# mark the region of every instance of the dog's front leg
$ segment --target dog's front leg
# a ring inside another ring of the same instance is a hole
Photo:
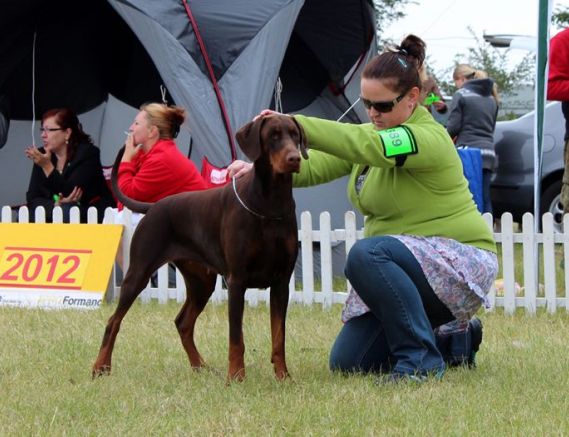
[[[227,383],[234,381],[242,381],[245,377],[244,355],[245,351],[242,326],[243,326],[244,299],[246,288],[242,282],[229,279],[228,284],[229,340],[229,362],[227,378]]]
[[[289,296],[288,289],[288,282],[282,282],[271,285],[270,302],[271,334],[272,334],[272,347],[271,362],[273,363],[275,375],[278,380],[283,380],[290,376],[286,366],[285,351],[285,323]]]

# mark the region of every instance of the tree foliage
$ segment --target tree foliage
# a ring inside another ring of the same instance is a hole
[[[552,17],[552,23],[558,26],[559,27],[568,27],[569,25],[569,10],[562,8],[559,7],[553,12]]]
[[[476,41],[476,46],[468,49],[466,54],[458,53],[454,58],[454,65],[447,69],[434,74],[438,81],[441,89],[449,95],[455,94],[456,88],[452,79],[452,73],[457,64],[464,63],[468,64],[475,69],[484,71],[496,82],[500,94],[512,94],[516,87],[521,83],[532,83],[535,66],[535,54],[527,54],[520,62],[512,66],[510,65],[509,58],[510,50],[506,49],[493,47],[475,34],[475,33],[469,26],[468,30]]]
[[[452,77],[452,72],[458,63],[466,63],[477,69],[486,71],[491,78],[496,82],[499,92],[504,95],[512,94],[517,86],[521,83],[532,83],[534,79],[533,75],[535,70],[535,54],[527,54],[521,61],[512,66],[510,60],[510,49],[496,48],[487,43],[470,28],[468,28],[476,42],[476,47],[468,48],[466,53],[457,53],[454,58],[454,65],[446,69],[429,72],[437,81],[442,91],[451,96],[456,90]],[[418,3],[413,0],[372,0],[376,13],[376,30],[379,47],[395,42],[381,38],[385,29],[391,24],[406,16],[405,10],[407,5]],[[569,27],[569,9],[558,7],[552,15],[552,24],[561,27]],[[429,60],[427,56],[427,65],[429,65]]]
[[[376,14],[376,33],[379,47],[383,47],[387,44],[391,44],[394,42],[383,38],[384,30],[392,23],[402,18],[406,15],[404,11],[405,7],[409,4],[416,4],[417,2],[413,0],[373,0],[373,4]]]

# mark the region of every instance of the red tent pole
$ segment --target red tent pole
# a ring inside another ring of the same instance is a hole
[[[236,159],[236,150],[230,123],[218,83],[213,70],[209,56],[199,30],[195,18],[192,13],[187,0],[183,0],[184,6],[197,40],[204,60],[206,64],[210,78],[212,82],[225,127],[229,142],[232,159],[232,161]]]

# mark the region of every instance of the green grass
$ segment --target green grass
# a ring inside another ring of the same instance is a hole
[[[287,327],[287,358],[292,380],[275,382],[269,360],[270,349],[269,318],[266,306],[245,309],[245,332],[247,377],[244,382],[225,386],[227,358],[227,305],[208,305],[197,326],[197,344],[210,367],[202,372],[192,372],[172,322],[178,310],[177,304],[135,304],[123,323],[116,345],[111,376],[91,380],[90,369],[97,354],[106,321],[113,310],[114,304],[93,312],[31,310],[0,307],[0,331],[2,335],[0,362],[0,435],[207,435],[324,435],[328,436],[365,435],[561,435],[569,433],[569,387],[567,349],[568,315],[564,311],[552,316],[541,312],[534,319],[520,312],[511,317],[498,313],[480,314],[484,324],[484,338],[476,370],[457,369],[449,370],[442,381],[430,381],[423,385],[376,386],[372,376],[343,376],[327,371],[328,351],[340,326],[340,304],[326,311],[317,306],[290,305]]]

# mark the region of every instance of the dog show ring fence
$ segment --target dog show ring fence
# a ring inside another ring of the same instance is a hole
[[[506,314],[512,314],[518,308],[524,308],[526,313],[535,315],[538,307],[544,307],[549,313],[555,313],[559,308],[569,312],[569,269],[565,269],[569,255],[569,232],[556,232],[551,212],[543,215],[541,232],[535,232],[534,217],[529,213],[524,214],[521,225],[514,224],[511,213],[504,213],[501,218],[501,232],[493,232],[498,246],[500,269],[498,277],[489,294],[490,312],[495,308],[503,308]],[[344,303],[350,286],[343,274],[343,262],[352,245],[359,239],[363,238],[363,229],[357,229],[356,215],[351,211],[345,212],[344,229],[331,229],[331,218],[328,212],[320,213],[318,229],[313,228],[311,213],[305,211],[300,214],[299,243],[299,257],[289,284],[290,302],[312,305],[319,304],[325,309],[334,304]],[[141,302],[148,302],[154,299],[164,304],[169,300],[184,301],[186,297],[185,285],[181,274],[172,266],[164,265],[151,280],[140,296]],[[1,223],[29,223],[29,209],[24,206],[17,210],[5,205],[1,211]],[[124,227],[122,238],[123,263],[128,267],[130,243],[134,232],[130,211],[126,210],[123,215]],[[119,297],[122,272],[115,262],[107,292],[107,301],[114,301]],[[248,289],[245,298],[250,306],[256,306],[262,303],[268,304],[270,292],[264,289]],[[213,303],[227,301],[227,290],[222,277],[218,276],[212,299]],[[107,208],[103,224],[115,224],[116,211]],[[62,208],[55,207],[53,214],[53,223],[63,223]],[[35,213],[36,223],[45,223],[45,210],[39,206]],[[70,223],[79,223],[79,208],[71,208]],[[96,224],[96,209],[90,208],[87,222]],[[489,227],[493,228],[493,217],[489,214],[483,214]],[[564,219],[562,230],[569,230],[569,214]]]

